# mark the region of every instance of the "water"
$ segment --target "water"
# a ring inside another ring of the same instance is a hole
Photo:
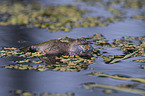
[[[105,64],[102,58],[100,57],[99,57],[95,59],[95,63],[89,65],[88,69],[78,72],[72,72],[66,71],[68,72],[50,71],[41,72],[30,70],[23,71],[19,70],[12,70],[8,69],[0,68],[0,94],[3,96],[14,96],[8,91],[19,89],[39,94],[44,92],[53,93],[64,93],[62,94],[69,92],[75,93],[75,96],[107,96],[109,95],[102,92],[103,88],[97,89],[96,93],[95,91],[94,91],[82,88],[81,84],[89,82],[94,82],[98,84],[104,84],[114,86],[118,84],[130,84],[134,83],[133,81],[115,80],[116,79],[107,78],[103,78],[94,76],[90,76],[86,75],[87,73],[96,72],[101,72],[112,75],[117,74],[119,74],[129,76],[135,78],[145,78],[145,74],[144,76],[145,71],[144,69],[140,69],[140,65],[143,63],[132,62],[132,60],[137,59],[144,59],[144,57],[137,57],[124,60],[118,63],[112,64]],[[115,39],[119,39],[124,36],[131,36],[136,37],[141,36],[145,36],[145,24],[144,22],[140,20],[136,20],[126,19],[125,21],[121,22],[116,22],[106,27],[102,27],[80,28],[76,28],[72,30],[73,31],[67,33],[59,32],[50,32],[46,29],[32,28],[28,29],[18,26],[0,26],[0,48],[5,47],[16,47],[20,48],[52,39],[63,38],[67,36],[73,38],[87,37],[87,36],[95,34],[101,34],[111,43]],[[18,60],[21,58],[15,57],[6,57],[4,58],[0,58],[0,65],[7,65],[12,64],[14,60]],[[131,93],[129,92],[117,91],[117,93],[112,93],[111,96],[145,96],[142,94]],[[115,48],[111,48],[109,49],[108,49],[106,54],[121,55],[122,55],[122,52]],[[24,41],[24,43],[19,43],[19,41]],[[63,0],[67,4],[67,0]],[[91,70],[92,67],[95,70]],[[55,2],[58,0],[54,1]]]

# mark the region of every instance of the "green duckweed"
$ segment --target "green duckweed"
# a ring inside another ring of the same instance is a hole
[[[103,60],[108,64],[112,64],[120,61],[123,60],[127,59],[132,57],[145,56],[145,49],[144,51],[145,45],[145,41],[144,43],[145,38],[144,36],[140,37],[135,37],[125,36],[120,39],[115,39],[113,43],[108,43],[106,39],[105,40],[104,36],[95,34],[96,35],[92,35],[89,39],[93,39],[91,40],[93,41],[95,45],[104,47],[104,48],[108,47],[112,48],[110,47],[119,47],[122,52],[123,50],[124,55],[113,55],[115,56],[110,55],[106,56],[103,54],[107,52],[102,52],[101,57],[102,57],[106,60]],[[134,41],[138,41],[141,43],[139,44],[135,44]]]
[[[57,60],[56,64],[49,64],[51,65],[44,64],[40,64],[42,63],[41,59],[40,61],[36,61],[35,59],[35,61],[30,59],[25,59],[20,61],[16,61],[14,62],[18,64],[12,64],[5,66],[1,67],[4,68],[10,69],[23,70],[29,70],[44,71],[50,70],[63,71],[79,71],[87,69],[88,65],[92,63],[94,63],[94,59],[93,58],[89,59],[82,58],[78,56],[65,56],[57,57],[56,55],[56,60]],[[38,65],[34,67],[33,64],[31,67],[30,64],[24,64],[26,63],[31,63],[38,64]]]
[[[120,18],[121,20],[125,20],[123,18],[137,19],[141,19],[141,20],[145,21],[144,11],[141,10],[145,7],[145,1],[139,0],[107,0],[109,1],[101,0],[88,0],[90,1],[86,0],[75,0],[79,2],[84,2],[88,5],[94,6],[98,5],[97,6],[105,8],[106,10],[107,11],[111,13],[115,16],[119,16],[117,17]],[[130,10],[127,9],[134,9],[131,11],[138,11],[138,13],[134,15],[130,16],[128,16],[128,13],[131,13]],[[116,19],[113,19],[113,23],[115,20]],[[114,7],[114,5],[116,6],[118,7]]]
[[[145,65],[141,65],[141,68],[144,69],[145,69]]]
[[[104,93],[109,94],[113,93],[114,92],[110,89],[105,89],[107,90],[103,90]]]
[[[84,9],[79,8],[77,5],[61,5],[57,6],[53,5],[49,6],[47,5],[43,6],[36,2],[31,4],[17,3],[19,2],[11,4],[11,6],[8,5],[8,2],[5,2],[1,4],[0,5],[1,11],[0,9],[0,14],[2,14],[0,25],[4,26],[11,25],[17,25],[24,26],[28,28],[34,27],[43,28],[47,28],[49,31],[54,32],[59,31],[68,32],[72,30],[72,28],[85,27],[103,26],[107,26],[108,24],[113,23],[116,21],[122,21],[125,17],[123,14],[125,13],[120,10],[114,8],[108,7],[107,3],[110,7],[113,1],[106,3],[100,0],[97,0],[97,2],[101,4],[103,6],[110,12],[114,14],[114,16],[108,17],[107,18],[103,16],[96,16],[92,17],[88,15],[89,11]],[[96,2],[96,0],[94,1],[92,0],[91,2]],[[80,1],[82,0],[78,0]],[[85,2],[87,2],[86,0]],[[105,7],[106,5],[107,7]]]
[[[134,60],[132,61],[138,62],[145,63],[145,60],[137,59],[139,60]]]
[[[75,96],[75,94],[73,93],[59,94],[57,93],[53,94],[49,93],[45,93],[37,94],[32,92],[20,90],[13,90],[15,91],[11,91],[16,95],[23,96]]]
[[[67,32],[71,31],[72,28],[81,27],[85,27],[102,26],[106,26],[104,20],[99,19],[102,17],[84,17],[84,16],[87,12],[87,10],[81,9],[77,7],[79,6],[73,5],[63,5],[57,6],[53,5],[49,6],[45,6],[41,7],[41,6],[38,2],[36,5],[36,2],[31,4],[26,5],[26,4],[15,3],[10,6],[9,6],[7,2],[0,4],[0,9],[1,7],[0,14],[3,14],[2,21],[0,21],[0,25],[6,26],[7,25],[17,25],[26,26],[27,28],[34,27],[44,28],[48,28],[48,30],[53,32],[56,31],[60,31]]]

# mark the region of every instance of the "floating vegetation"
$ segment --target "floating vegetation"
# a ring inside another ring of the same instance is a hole
[[[88,36],[92,39],[99,40],[105,39],[103,35],[101,34],[96,34]]]
[[[63,71],[75,71],[79,72],[79,71],[87,69],[89,64],[93,63],[94,62],[93,58],[89,59],[85,59],[78,56],[63,56],[59,57],[56,57],[57,62],[55,63],[57,64],[44,64],[46,65],[42,64],[44,65],[40,64],[42,65],[38,64],[38,65],[34,67],[34,65],[30,66],[29,64],[15,64],[17,65],[12,64],[5,66],[1,67],[3,68],[12,69],[25,70],[29,70],[44,71],[50,70]],[[29,59],[25,59],[25,60],[20,63],[23,63],[27,61],[31,61]],[[19,63],[21,62],[16,62]],[[34,63],[33,61],[32,63]]]
[[[123,18],[127,18],[123,15],[125,13],[121,11],[123,10],[114,9],[116,8],[107,7],[109,3],[110,7],[112,3],[110,2],[104,2],[101,0],[97,0],[98,3],[103,6],[110,12],[114,14],[114,16],[110,17],[98,16],[94,16],[92,17],[88,15],[89,11],[84,9],[80,9],[78,6],[74,5],[58,5],[60,6],[51,5],[43,6],[36,2],[31,4],[27,4],[21,3],[23,4],[18,3],[14,3],[9,6],[8,2],[5,2],[1,4],[0,5],[1,10],[0,11],[1,16],[0,21],[0,25],[4,26],[11,25],[18,25],[25,26],[28,28],[34,27],[43,28],[47,28],[49,31],[54,32],[59,31],[68,32],[72,30],[72,28],[85,27],[103,26],[107,26],[108,24],[113,23],[116,21],[121,21],[125,19]],[[91,0],[93,1],[88,1],[91,2],[96,2],[96,0]],[[84,0],[80,0],[78,1],[82,1]],[[87,2],[86,0],[84,1]]]
[[[120,86],[112,86],[100,84],[96,84],[91,82],[92,83],[84,83],[84,86],[83,87],[87,89],[92,89],[93,90],[95,88],[103,88],[110,89],[109,91],[110,94],[111,92],[110,90],[115,90],[123,91],[128,92],[141,94],[145,94],[145,90],[137,89],[130,88],[126,87],[122,86],[124,87]]]
[[[122,55],[118,56],[120,57],[122,58],[118,58],[118,57],[116,59],[115,55],[111,60],[106,60],[107,62],[106,63],[112,64],[120,61],[123,60],[127,59],[131,57],[136,53],[139,51],[135,51],[135,52],[128,54],[122,57]]]
[[[115,47],[116,46],[117,47],[122,45],[125,44],[123,45],[130,43],[132,43],[132,41],[123,39],[115,39],[113,43]],[[127,36],[126,39],[128,39]],[[123,38],[125,38],[124,36]]]
[[[0,52],[0,58],[5,57],[5,56],[8,57],[14,55],[19,55],[24,53],[19,51],[18,52],[17,48],[12,48],[14,47],[8,48],[9,47],[5,47],[1,49]]]
[[[88,59],[82,58],[78,56],[60,56],[62,57],[57,57],[57,60],[60,60],[60,62],[56,62],[56,65],[54,65],[58,67],[54,68],[54,70],[65,71],[78,71],[87,69],[89,64],[94,63],[94,59],[93,61],[94,58]]]
[[[58,93],[54,94],[48,93],[44,93],[38,94],[26,91],[20,90],[16,90],[14,91],[10,91],[16,95],[23,96],[75,96],[75,94],[73,93],[59,94]]]
[[[104,93],[109,94],[113,93],[113,90],[109,89],[105,89],[107,90],[103,90]]]
[[[141,68],[144,69],[145,69],[145,65],[141,65]]]
[[[19,61],[15,61],[15,63],[38,63],[36,64],[41,63],[44,61],[38,60],[37,61],[35,60],[26,59]]]
[[[10,48],[5,47],[1,49],[0,52],[0,58],[5,57],[13,56],[24,57],[30,57],[31,58],[36,57],[40,57],[45,55],[45,52],[40,51],[38,52],[30,53],[32,52],[27,52],[25,53],[16,48],[12,48],[14,47]],[[23,62],[28,62],[28,60],[24,60],[26,61],[20,61]]]
[[[106,56],[102,55],[103,58],[106,59],[110,59],[119,58],[123,58],[125,56],[123,55],[118,55],[110,56],[112,55]]]
[[[90,38],[94,40],[91,41],[95,42],[94,44],[98,46],[98,45],[104,47],[120,47],[121,51],[125,52],[124,53],[124,55],[117,55],[111,56],[113,55],[106,56],[102,54],[101,56],[105,59],[104,61],[108,64],[112,64],[120,61],[123,60],[133,57],[141,56],[145,56],[145,49],[144,51],[145,47],[145,39],[144,35],[143,37],[129,37],[125,36],[120,39],[115,39],[113,43],[112,44],[108,43],[106,39],[101,35],[94,35]],[[133,42],[135,41],[140,42],[140,44],[138,44],[138,45]]]
[[[123,14],[121,11],[113,8],[109,8],[106,10],[114,14],[115,15],[119,16],[119,15]]]
[[[144,60],[138,59],[140,60],[132,60],[138,62],[145,63],[145,60]]]
[[[109,24],[119,20],[120,21],[124,20],[124,18],[126,18],[125,14],[126,13],[121,11],[128,7],[127,6],[130,8],[136,8],[134,9],[143,8],[141,7],[145,6],[145,2],[144,1],[136,0],[135,2],[131,0],[121,0],[123,1],[116,0],[105,2],[101,0],[88,0],[90,1],[84,0],[76,0],[78,1],[91,2],[94,4],[93,2],[96,2],[106,8],[106,10],[114,14],[114,16],[106,18],[103,16],[98,16],[94,17],[88,16],[86,15],[88,11],[87,10],[78,8],[78,6],[74,5],[65,5],[57,6],[53,5],[49,6],[43,6],[43,7],[38,3],[36,2],[31,4],[27,4],[21,3],[23,4],[17,3],[13,3],[10,7],[8,2],[1,3],[0,6],[0,16],[1,14],[0,21],[0,25],[4,26],[11,25],[18,25],[25,26],[28,28],[33,27],[44,28],[48,28],[48,30],[52,32],[59,31],[68,32],[72,30],[72,28],[85,27],[103,26],[107,26]],[[114,4],[120,4],[120,6],[122,2],[126,2],[121,7],[121,9],[116,9],[112,7],[110,7]],[[144,15],[135,15],[130,17],[132,18],[145,20]]]
[[[121,51],[125,52],[124,53],[124,55],[113,55],[115,56],[109,55],[107,56],[103,55],[103,51],[100,55],[97,56],[100,56],[104,58],[105,63],[110,64],[112,64],[120,61],[123,60],[133,57],[141,56],[145,56],[145,41],[144,43],[145,38],[144,36],[142,37],[130,37],[125,36],[120,39],[115,39],[113,43],[111,44],[112,43],[108,43],[108,42],[103,35],[99,34],[94,34],[96,35],[92,35],[87,38],[88,39],[92,42],[92,44],[99,46],[102,46],[101,49],[98,50],[102,50],[102,48],[111,47],[120,47]],[[141,43],[137,45],[133,42],[136,41]]]
[[[129,88],[135,88],[139,86],[139,84],[120,84],[122,85],[117,85],[118,87]]]
[[[125,36],[121,38],[126,39],[130,39],[135,40],[141,38],[144,38],[142,37],[135,37]],[[132,41],[128,41],[126,42],[130,42]],[[143,39],[139,39],[141,40]]]
[[[131,41],[120,39],[115,40],[113,43],[114,46],[119,47],[120,47],[122,51],[123,51],[127,54],[132,53],[136,51],[139,51],[134,55],[139,56],[145,56],[145,52],[144,47],[145,49],[145,44],[143,40],[145,37],[135,37],[137,38],[134,37],[130,38],[129,36],[128,38],[138,41],[139,41],[142,43],[138,45],[132,43]],[[127,38],[127,37],[123,37],[126,38]]]
[[[140,9],[144,7],[145,7],[145,2],[144,1],[136,0],[111,0],[107,1],[101,0],[88,0],[90,1],[86,0],[77,0],[75,1],[82,2],[86,2],[89,6],[91,4],[98,3],[102,5],[104,8],[104,6],[109,7],[111,7],[113,5],[120,5],[122,9],[123,8],[128,8],[137,9],[135,10]]]
[[[54,60],[58,62],[55,62],[55,64],[48,63],[47,60],[48,58],[48,61],[52,59],[48,57],[45,57],[45,53],[43,52],[37,52],[31,53],[33,52],[27,52],[25,53],[20,51],[16,48],[2,48],[0,54],[1,54],[1,58],[5,56],[5,57],[10,56],[15,56],[28,58],[30,59],[19,60],[21,61],[16,61],[14,62],[18,64],[12,64],[5,66],[1,67],[4,68],[11,69],[24,70],[28,70],[45,71],[49,70],[64,71],[79,71],[87,69],[88,65],[94,62],[94,58],[92,57],[89,59],[80,57],[76,55],[69,56],[63,55],[59,57],[55,56]],[[39,60],[32,60],[35,58],[42,57],[43,55],[43,58]],[[38,65],[34,67],[34,65],[30,66],[30,62],[31,63],[38,64]],[[94,57],[96,54],[96,57],[98,53],[95,52],[98,52],[94,50]],[[42,63],[45,62],[47,63],[44,65],[38,63]],[[12,54],[7,54],[7,53],[11,53]],[[25,64],[28,63],[29,63],[29,64]]]
[[[94,5],[94,6],[96,5],[102,7],[106,9],[106,11],[111,12],[114,16],[118,16],[118,18],[127,18],[136,19],[140,19],[145,21],[144,11],[143,7],[144,9],[145,7],[145,1],[137,0],[107,0],[109,1],[101,0],[75,0],[79,2],[84,2],[88,5],[92,5],[90,6]],[[127,14],[131,12],[127,9],[133,9],[134,11],[138,10],[138,14],[137,14],[130,16],[132,17],[128,16],[129,15]],[[112,6],[114,5],[118,7],[116,7]],[[113,21],[116,19],[112,19]],[[143,12],[142,10],[143,9]]]
[[[33,27],[44,28],[48,28],[48,30],[53,32],[56,31],[60,31],[67,32],[71,31],[72,28],[83,27],[88,27],[101,26],[105,26],[109,24],[113,22],[112,19],[115,20],[113,21],[120,19],[117,17],[105,18],[102,16],[103,17],[98,16],[94,17],[86,16],[87,10],[81,9],[74,5],[63,5],[57,6],[53,5],[45,6],[42,7],[39,3],[26,4],[22,3],[23,4],[17,3],[11,4],[11,6],[9,6],[7,2],[0,4],[0,12],[1,16],[0,21],[0,25],[4,26],[11,25],[20,25],[25,26],[28,28]],[[110,21],[111,19],[111,22]]]
[[[93,41],[95,45],[97,45],[105,47],[110,47],[110,45],[106,39],[105,41],[105,37],[103,35],[99,34],[93,34],[95,35],[91,35],[87,38],[90,39],[92,39],[92,43]]]
[[[86,13],[86,10],[78,9],[77,6],[71,5],[57,6],[53,5],[49,6],[45,6],[41,7],[42,6],[38,3],[27,4],[15,3],[10,6],[9,6],[7,2],[0,4],[0,8],[2,8],[0,12],[0,14],[3,14],[2,21],[1,20],[0,25],[26,25],[26,27],[31,27],[31,26],[35,27],[44,28],[48,28],[50,32],[51,31],[62,31],[67,32],[71,30],[71,28],[74,24],[78,24],[81,25],[76,21],[84,19],[81,17],[83,16],[81,15]],[[10,14],[6,17],[8,18],[4,17],[8,14]]]
[[[129,80],[137,82],[144,83],[145,85],[145,79],[143,78],[134,78],[124,77],[116,75],[112,75],[104,74],[101,72],[94,72],[87,74],[89,75],[103,77],[108,77],[114,79],[125,80]]]
[[[101,41],[96,41],[95,45],[99,45],[105,47],[110,47],[110,44],[105,40],[99,40]]]
[[[100,3],[102,1],[100,0],[75,0],[78,2],[86,2],[88,6],[89,5],[93,5],[95,3]]]
[[[138,15],[133,16],[130,18],[135,19],[140,19],[145,21],[145,16],[143,15],[138,14]]]
[[[32,66],[28,65],[19,64],[13,65],[11,64],[7,66],[3,66],[2,68],[13,69],[26,70],[28,70],[37,69]]]
[[[126,0],[122,1],[125,2],[123,6],[123,8],[127,8],[140,9],[144,6],[145,6],[145,2],[143,0],[143,2],[139,0],[127,0],[125,1]]]

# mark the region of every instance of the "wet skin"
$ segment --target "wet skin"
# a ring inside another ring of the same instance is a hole
[[[48,55],[58,55],[56,56],[65,55],[75,55],[84,56],[91,55],[89,54],[93,51],[93,47],[88,43],[86,39],[82,38],[78,39],[74,39],[66,37],[67,38],[63,38],[55,39],[43,42],[39,44],[37,44],[20,49],[25,52],[31,52],[42,51],[46,53]]]

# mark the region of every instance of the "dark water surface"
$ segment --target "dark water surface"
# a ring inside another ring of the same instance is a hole
[[[132,62],[132,60],[137,59],[144,59],[144,57],[137,57],[124,60],[121,62],[113,64],[105,64],[102,58],[98,57],[93,64],[89,65],[88,69],[78,72],[69,72],[49,71],[41,72],[29,70],[24,71],[16,70],[12,70],[1,68],[0,69],[0,96],[14,96],[8,91],[19,89],[36,93],[41,93],[45,92],[52,93],[65,93],[70,92],[75,93],[75,96],[143,96],[145,95],[127,92],[119,91],[117,93],[113,93],[109,95],[104,93],[103,92],[98,90],[99,91],[94,92],[94,91],[82,88],[81,84],[89,82],[94,82],[98,84],[104,84],[114,86],[118,84],[122,84],[127,83],[125,84],[135,83],[131,81],[117,80],[109,78],[103,79],[105,78],[98,78],[95,76],[90,76],[86,75],[87,73],[94,72],[101,72],[112,75],[115,74],[120,74],[128,76],[135,78],[145,78],[145,69],[140,69],[140,65],[143,63]],[[145,36],[145,24],[143,21],[139,20],[134,20],[126,19],[125,21],[121,22],[117,22],[106,27],[102,27],[80,28],[76,28],[72,30],[73,31],[67,33],[59,32],[53,32],[55,33],[50,32],[46,29],[40,29],[36,28],[26,29],[22,27],[18,26],[10,26],[8,27],[0,26],[0,48],[5,47],[16,47],[21,48],[30,45],[53,39],[66,37],[67,36],[73,38],[87,37],[87,36],[95,34],[102,34],[111,43],[115,39],[119,39],[124,36],[131,36],[136,37],[141,36]],[[18,60],[20,58],[16,57],[6,57],[4,58],[0,58],[0,66],[12,64],[14,60]],[[116,48],[109,48],[106,54],[120,55],[123,53],[120,51]],[[24,41],[24,43],[19,43],[19,41]],[[53,2],[57,2],[57,0],[53,0]],[[67,4],[67,0],[63,0]],[[92,71],[91,68],[95,68]]]

